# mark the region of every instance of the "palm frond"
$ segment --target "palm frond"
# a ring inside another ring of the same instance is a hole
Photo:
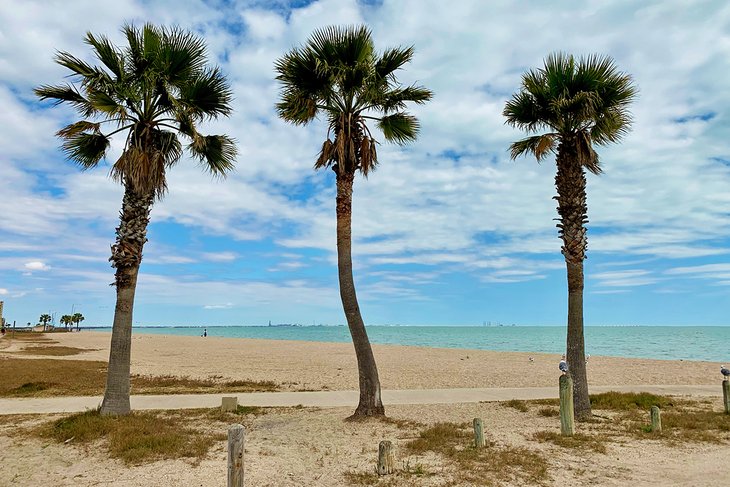
[[[381,117],[377,122],[378,128],[382,131],[385,138],[387,140],[401,145],[416,139],[420,128],[418,120],[413,116],[404,112],[400,112]]]
[[[231,105],[232,97],[232,93],[225,77],[217,67],[200,73],[195,76],[187,83],[186,82],[180,91],[180,101],[189,113],[200,119],[205,118],[213,118],[220,115],[227,116],[231,114],[232,110]]]
[[[124,59],[121,53],[114,46],[106,36],[94,36],[91,32],[87,32],[85,42],[92,46],[98,59],[111,71],[118,81],[124,80]]]
[[[68,159],[74,161],[85,170],[95,167],[104,156],[110,144],[108,138],[102,134],[97,132],[76,132],[62,137],[65,139],[62,145],[62,149]]]
[[[395,71],[399,69],[412,60],[415,50],[414,46],[410,46],[405,48],[401,47],[386,49],[376,62],[374,68],[375,73],[378,78],[386,79],[387,78],[393,78]]]
[[[515,142],[510,145],[510,155],[513,160],[520,156],[530,154],[534,155],[539,162],[546,157],[549,152],[554,152],[557,144],[557,138],[558,134],[548,133],[548,134],[532,136]]]
[[[53,100],[55,105],[59,105],[65,102],[69,103],[85,117],[90,117],[98,112],[91,102],[84,97],[76,88],[67,84],[54,86],[50,85],[43,85],[34,89],[34,93],[42,100]]]
[[[237,151],[235,143],[232,139],[224,135],[199,136],[193,138],[193,142],[188,147],[191,153],[201,161],[203,167],[216,176],[224,176],[234,168]]]

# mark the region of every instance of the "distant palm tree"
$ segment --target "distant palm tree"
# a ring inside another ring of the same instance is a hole
[[[542,69],[530,70],[522,76],[522,88],[507,103],[503,113],[508,124],[531,133],[547,130],[544,134],[527,137],[510,146],[512,159],[524,154],[532,154],[540,161],[551,153],[556,153],[557,172],[555,182],[558,194],[559,234],[563,241],[562,251],[567,265],[568,300],[567,361],[574,383],[574,410],[576,418],[585,419],[591,416],[585,361],[583,325],[583,290],[584,286],[583,263],[587,246],[586,228],[587,214],[585,169],[595,174],[602,172],[598,156],[592,146],[618,142],[630,129],[631,117],[628,108],[638,92],[630,75],[620,72],[610,57],[595,55],[577,60],[571,55],[558,53],[547,56]]]
[[[69,326],[73,324],[73,317],[70,315],[63,315],[60,319],[60,323],[65,326],[63,327],[67,330]]]
[[[354,416],[384,415],[377,368],[357,300],[352,270],[351,247],[351,211],[353,186],[356,171],[366,177],[377,165],[376,141],[367,124],[370,119],[382,132],[386,141],[403,144],[416,139],[419,127],[417,119],[405,111],[407,102],[424,103],[432,97],[432,92],[420,86],[401,87],[395,76],[396,71],[410,61],[414,53],[413,47],[387,49],[381,54],[376,53],[370,31],[365,27],[342,27],[332,26],[314,31],[306,45],[292,50],[277,61],[275,67],[283,91],[277,108],[280,118],[297,125],[308,124],[322,113],[328,122],[328,134],[315,165],[315,169],[330,168],[336,173],[337,196],[336,201],[338,268],[341,300],[355,348],[358,365],[360,397]]]
[[[46,331],[46,326],[47,328],[48,323],[50,323],[52,319],[51,315],[47,314],[41,314],[39,318],[39,323],[43,325],[43,330]]]
[[[73,314],[72,319],[72,323],[75,323],[77,331],[79,330],[79,326],[80,322],[85,320],[85,318],[81,313],[77,312]]]
[[[101,409],[101,414],[125,414],[129,412],[131,334],[136,283],[152,204],[166,192],[166,172],[179,161],[183,153],[180,136],[190,141],[186,148],[211,174],[223,176],[234,167],[236,150],[233,140],[224,135],[205,136],[198,132],[197,124],[207,119],[231,114],[231,93],[225,77],[218,68],[208,66],[204,40],[190,33],[177,28],[168,29],[147,24],[140,28],[126,24],[122,30],[127,42],[123,49],[116,48],[106,37],[88,33],[85,39],[102,65],[92,65],[65,52],[57,53],[56,62],[70,70],[76,85],[41,86],[34,91],[42,99],[49,99],[72,105],[84,118],[60,130],[57,135],[64,139],[63,148],[68,157],[85,169],[95,168],[107,153],[113,135],[123,133],[124,147],[121,155],[111,168],[111,176],[124,185],[125,191],[116,239],[110,260],[116,269],[115,280],[117,294],[106,389]],[[104,123],[112,124],[108,130],[101,129]]]

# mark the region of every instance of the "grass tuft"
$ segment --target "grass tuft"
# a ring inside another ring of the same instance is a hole
[[[97,410],[76,414],[41,426],[36,430],[37,436],[54,439],[59,442],[87,445],[100,441],[108,452],[110,457],[119,459],[128,464],[138,464],[167,459],[188,458],[197,462],[203,459],[215,441],[214,437],[189,427],[178,419],[168,417],[153,413],[135,413],[123,416],[101,416]]]
[[[578,433],[570,437],[563,436],[557,432],[549,431],[537,431],[532,438],[540,442],[549,442],[564,448],[585,449],[589,449],[598,453],[605,454],[607,437],[602,435],[589,435]]]
[[[601,410],[635,410],[637,409],[649,411],[651,407],[656,405],[662,408],[670,407],[674,405],[673,399],[645,392],[635,393],[623,393],[612,391],[605,393],[590,395],[591,408]]]
[[[512,399],[507,401],[503,402],[503,406],[513,408],[521,412],[527,412],[529,409],[527,402],[523,400]]]

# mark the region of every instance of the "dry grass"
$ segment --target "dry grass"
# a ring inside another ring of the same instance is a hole
[[[527,401],[521,400],[513,399],[501,403],[504,407],[508,407],[513,408],[521,412],[527,412],[529,409]]]
[[[670,407],[674,405],[675,401],[669,397],[657,395],[645,392],[635,393],[623,393],[612,391],[600,394],[590,395],[590,400],[592,409],[603,410],[634,410],[638,409],[648,411],[651,407],[656,405],[662,408]]]
[[[558,409],[551,407],[543,407],[538,410],[538,414],[541,416],[546,417],[555,417],[559,416],[559,409]]]
[[[0,397],[34,397],[100,395],[104,392],[106,377],[106,363],[101,361],[40,359],[30,359],[10,357],[0,357],[0,368],[3,372],[3,379],[0,383]],[[229,381],[209,379],[195,379],[187,377],[159,376],[132,376],[132,393],[137,394],[211,393],[265,391],[273,391],[278,389],[275,383],[268,381],[247,381],[241,380]]]
[[[419,437],[406,444],[406,449],[415,454],[422,454],[432,452],[442,456],[455,464],[457,468],[456,474],[458,483],[471,483],[479,485],[492,485],[496,482],[517,480],[525,484],[538,485],[548,480],[547,461],[540,455],[528,449],[490,444],[484,448],[475,449],[469,424],[439,423],[421,431]]]
[[[50,438],[62,443],[83,445],[89,447],[99,442],[112,458],[117,458],[128,464],[141,464],[165,459],[186,458],[196,463],[203,459],[217,439],[191,426],[185,421],[154,413],[135,413],[124,416],[101,416],[98,411],[89,411],[71,416],[43,425],[32,431],[39,437]]]
[[[547,431],[538,431],[533,435],[533,439],[540,442],[548,442],[564,448],[570,448],[584,450],[588,449],[595,452],[605,454],[606,452],[606,443],[608,439],[605,435],[597,434],[590,435],[578,433],[570,437],[563,436],[557,432]]]
[[[53,356],[68,356],[77,355],[85,352],[94,351],[96,349],[86,349],[63,346],[46,345],[44,346],[34,346],[26,347],[21,350],[14,352],[7,352],[12,354],[21,355]]]

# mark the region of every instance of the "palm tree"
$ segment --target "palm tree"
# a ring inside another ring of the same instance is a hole
[[[76,311],[71,318],[72,319],[72,323],[75,323],[77,331],[79,330],[79,326],[80,322],[85,320],[85,318],[81,313],[77,312]]]
[[[365,26],[349,27],[332,26],[314,31],[305,46],[293,49],[276,62],[275,67],[282,89],[280,99],[276,106],[279,116],[284,120],[297,125],[308,124],[321,114],[328,120],[328,133],[315,164],[315,169],[330,168],[335,172],[337,193],[336,200],[338,268],[341,301],[353,341],[358,364],[360,398],[354,417],[384,415],[377,368],[357,300],[352,270],[351,247],[351,210],[354,179],[357,171],[366,177],[377,165],[376,141],[366,122],[373,121],[387,141],[403,144],[416,139],[419,127],[418,119],[404,111],[407,102],[424,103],[432,97],[432,92],[420,86],[401,86],[395,77],[396,71],[410,61],[414,53],[413,47],[387,49],[381,54],[376,53],[370,31]]]
[[[73,317],[70,315],[63,315],[60,319],[60,323],[63,325],[66,330],[68,330],[69,325],[73,325]]]
[[[52,320],[52,319],[51,315],[47,314],[41,314],[39,318],[39,323],[43,325],[43,330],[46,331],[47,324]]]
[[[105,37],[87,33],[85,39],[102,65],[92,65],[66,52],[58,52],[55,62],[69,69],[76,84],[44,85],[34,91],[40,98],[54,100],[56,104],[69,103],[84,118],[61,129],[57,135],[64,140],[62,147],[68,157],[85,169],[96,168],[107,153],[112,136],[122,132],[124,139],[123,153],[111,167],[111,177],[122,184],[125,190],[119,224],[110,259],[115,270],[116,301],[106,388],[101,410],[101,414],[125,414],[129,412],[131,334],[136,283],[152,204],[166,192],[166,172],[180,160],[183,154],[181,137],[189,141],[187,149],[211,174],[222,176],[233,168],[236,151],[234,141],[225,135],[205,136],[198,132],[197,124],[205,119],[230,115],[231,93],[226,80],[218,67],[208,67],[204,40],[179,28],[168,29],[147,24],[140,28],[126,24],[122,30],[127,42],[123,49],[116,47]]]
[[[559,235],[563,242],[562,250],[567,268],[568,296],[567,360],[574,383],[574,411],[577,419],[585,419],[591,416],[585,361],[583,325],[583,289],[584,285],[583,264],[587,247],[586,227],[587,220],[586,185],[585,169],[598,176],[602,171],[594,145],[604,145],[617,142],[629,131],[632,119],[628,107],[635,98],[637,90],[630,75],[619,71],[610,57],[594,55],[577,60],[571,55],[556,52],[545,59],[544,68],[531,70],[523,75],[521,88],[507,103],[503,112],[508,124],[531,133],[547,131],[515,142],[510,147],[512,160],[523,154],[533,154],[539,162],[550,153],[556,153],[557,174],[555,180],[557,190]]]

